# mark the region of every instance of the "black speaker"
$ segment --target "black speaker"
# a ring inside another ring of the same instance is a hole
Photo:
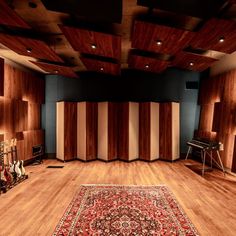
[[[198,89],[199,87],[199,82],[197,81],[186,81],[186,85],[185,88],[188,89]]]

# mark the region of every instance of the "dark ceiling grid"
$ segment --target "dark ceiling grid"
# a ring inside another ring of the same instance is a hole
[[[67,38],[60,45],[56,41],[55,50],[70,64],[74,55],[78,60],[72,65],[81,71],[80,60],[84,63],[88,70],[119,75],[121,66],[121,52],[123,57],[124,49],[128,56],[129,67],[159,73],[171,65],[190,70],[200,70],[207,69],[216,59],[208,57],[217,57],[215,53],[219,52],[218,57],[226,53],[231,53],[235,51],[236,33],[235,24],[236,12],[236,0],[174,0],[165,0],[137,0],[137,5],[143,5],[141,15],[136,13],[136,8],[128,9],[132,4],[133,8],[136,3],[127,4],[122,17],[129,15],[133,17],[131,48],[126,46],[121,51],[121,42],[124,35],[128,36],[131,28],[122,26],[122,30],[126,30],[127,32],[112,30],[121,28],[111,27],[116,23],[122,23],[121,11],[122,0],[115,0],[116,9],[110,9],[109,14],[103,14],[108,9],[102,9],[97,15],[91,14],[91,2],[100,6],[96,9],[105,8],[111,4],[110,0],[97,1],[93,0],[58,0],[56,4],[49,0],[34,0],[34,10],[29,12],[30,2],[23,0],[12,0],[12,7],[5,1],[0,1],[4,5],[5,13],[5,23],[0,21],[0,25],[7,24],[6,28],[1,28],[0,43],[19,54],[47,61],[64,63],[64,61],[43,41],[29,38],[29,34],[24,35],[24,28],[30,32],[36,32],[47,40],[54,35]],[[40,19],[34,19],[34,11],[36,16],[45,16],[44,26],[49,17],[51,26],[44,32],[40,25]],[[2,35],[9,32],[24,36],[24,41],[13,39],[6,41]],[[69,44],[73,47],[68,61],[67,49]],[[109,30],[105,33],[99,30],[102,24]],[[73,4],[81,4],[80,12]],[[81,28],[81,24],[76,24],[83,21],[86,26]],[[122,67],[126,67],[126,61],[122,60]],[[63,71],[53,68],[58,74]],[[55,12],[48,11],[45,7],[52,10],[60,12]],[[136,50],[136,54],[126,52],[131,51]],[[194,66],[189,64],[195,59]],[[61,18],[52,18],[57,14]],[[20,31],[11,31],[12,27]],[[160,54],[157,57],[150,54]],[[71,67],[64,67],[72,71]],[[204,57],[206,66],[203,65]],[[24,23],[24,17],[28,20]],[[94,28],[88,27],[93,24]],[[29,25],[33,27],[28,29]]]
[[[172,65],[180,68],[189,70],[202,72],[212,65],[215,61],[217,61],[216,59],[188,52],[186,52],[182,51],[177,54],[173,62],[172,61]]]
[[[60,75],[72,78],[78,78],[78,75],[75,73],[71,67],[69,67],[61,65],[52,64],[44,62],[41,62],[29,61],[34,64],[43,70],[47,73],[49,74]]]

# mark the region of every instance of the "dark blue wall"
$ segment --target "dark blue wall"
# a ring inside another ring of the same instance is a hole
[[[130,71],[123,71],[121,77],[102,76],[98,76],[94,74],[88,73],[81,74],[80,79],[72,79],[59,76],[50,75],[46,77],[45,105],[43,106],[42,119],[43,128],[45,129],[46,143],[46,153],[55,153],[56,147],[55,141],[56,139],[56,102],[61,100],[70,101],[147,101],[155,101],[159,102],[164,101],[180,101],[181,141],[181,151],[182,153],[186,152],[186,141],[192,138],[194,130],[198,127],[199,113],[199,108],[197,104],[198,90],[189,90],[185,89],[185,81],[200,81],[200,73],[171,68],[161,75]]]

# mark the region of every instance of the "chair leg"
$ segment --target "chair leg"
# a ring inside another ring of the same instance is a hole
[[[217,149],[217,156],[220,163],[220,165],[225,176],[225,170],[221,159],[219,151]]]
[[[191,149],[191,147],[189,147],[187,153],[185,160],[187,160]]]
[[[202,172],[202,176],[204,176],[205,170],[205,163],[206,153],[207,152],[203,151],[203,165]]]

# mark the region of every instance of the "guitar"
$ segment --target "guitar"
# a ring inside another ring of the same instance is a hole
[[[7,165],[4,166],[4,175],[6,180],[8,184],[11,184],[13,181],[13,177],[10,171],[9,162],[8,156],[9,150],[9,142],[5,142],[4,145],[5,143],[5,152],[2,154],[7,156]]]
[[[0,194],[1,192],[1,191],[6,192],[6,188],[7,182],[3,173],[4,169],[4,144],[2,141],[0,144]]]
[[[22,173],[21,175],[21,171],[19,167],[20,167],[20,163],[18,159],[17,161],[16,145],[16,141],[17,142],[16,138],[12,139],[11,140],[11,150],[12,160],[15,160],[13,161],[14,169],[15,174],[16,172],[17,177],[21,177]],[[14,154],[15,152],[15,156]]]

